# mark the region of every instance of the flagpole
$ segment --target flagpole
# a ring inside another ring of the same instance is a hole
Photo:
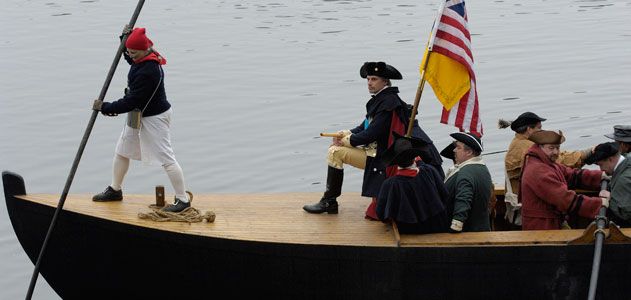
[[[418,110],[418,108],[423,91],[425,83],[425,72],[428,62],[433,46],[435,38],[436,33],[438,29],[438,24],[445,6],[445,1],[443,0],[438,10],[434,23],[432,27],[432,31],[426,47],[427,56],[425,58],[421,67],[421,78],[418,85],[414,103],[408,124],[407,132],[405,136],[410,138],[414,123]]]

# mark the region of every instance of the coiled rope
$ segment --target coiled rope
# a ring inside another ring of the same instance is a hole
[[[201,211],[193,207],[189,207],[185,209],[180,212],[166,212],[161,210],[161,208],[154,205],[150,205],[151,212],[145,213],[138,213],[138,217],[141,219],[147,219],[158,222],[165,222],[169,221],[176,222],[183,222],[190,223],[201,222],[206,219],[208,223],[214,222],[215,218],[215,213],[211,211],[207,211],[202,214]]]

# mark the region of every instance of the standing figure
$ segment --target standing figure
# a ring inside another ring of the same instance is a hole
[[[606,174],[602,171],[571,168],[557,162],[560,151],[560,145],[566,140],[561,132],[542,130],[532,134],[528,139],[535,143],[527,152],[523,167],[519,198],[522,205],[522,230],[538,230],[561,229],[563,224],[566,219],[579,217],[594,218],[598,213],[601,206],[608,206],[607,199],[598,197],[590,197],[576,193],[573,189],[579,188],[595,190],[599,188],[601,179],[606,178]]]
[[[159,161],[167,174],[175,191],[175,199],[174,204],[163,208],[164,211],[179,212],[190,206],[190,201],[186,192],[185,183],[182,169],[176,159],[171,145],[170,134],[170,125],[172,117],[171,105],[167,100],[164,85],[164,73],[161,66],[167,62],[153,47],[153,43],[145,34],[145,28],[135,28],[130,34],[125,44],[126,50],[124,57],[131,66],[128,75],[127,88],[125,94],[121,99],[111,102],[105,102],[95,101],[95,109],[100,110],[102,114],[109,116],[115,116],[122,113],[128,113],[128,123],[124,128],[117,143],[113,163],[112,183],[101,193],[94,196],[93,201],[101,202],[110,201],[119,201],[123,199],[122,186],[124,178],[129,168],[130,160]],[[127,34],[130,30],[126,27],[123,34]]]
[[[480,156],[483,149],[482,143],[480,138],[476,133],[460,132],[450,134],[455,140],[454,154],[455,166],[448,171],[445,183],[449,196],[447,203],[447,209],[448,215],[451,219],[450,231],[455,233],[465,231],[490,231],[489,204],[493,190],[492,180],[488,169],[484,162]]]
[[[391,147],[387,149],[383,156],[383,162],[388,165],[398,166],[395,175],[386,179],[382,185],[377,202],[376,213],[380,220],[395,222],[401,233],[426,233],[447,232],[449,221],[445,206],[448,196],[440,175],[435,169],[428,164],[431,160],[426,143],[419,139],[405,137],[395,133],[396,138]],[[421,160],[416,163],[415,158],[420,156]]]
[[[599,144],[595,149],[594,154],[585,162],[588,164],[597,164],[607,175],[612,176],[609,186],[609,191],[605,190],[601,191],[599,196],[607,199],[609,204],[608,213],[609,219],[618,225],[625,227],[631,227],[631,161],[628,155],[623,155],[619,153],[619,145],[613,142]]]
[[[354,167],[364,170],[362,196],[373,197],[373,202],[367,210],[366,217],[373,219],[377,219],[374,207],[379,191],[384,180],[396,171],[395,167],[386,168],[382,161],[383,152],[390,146],[394,139],[392,132],[396,132],[402,135],[406,129],[409,121],[409,109],[407,104],[398,97],[398,87],[392,87],[391,80],[402,79],[401,73],[392,66],[382,62],[366,62],[360,69],[360,76],[367,79],[368,90],[372,96],[366,104],[366,117],[355,129],[339,131],[341,138],[333,138],[333,142],[328,151],[327,161],[328,167],[326,186],[326,190],[318,203],[306,205],[302,208],[309,213],[325,213],[334,214],[338,213],[338,203],[336,199],[340,196],[343,182],[344,164],[348,164]],[[434,167],[441,172],[441,159],[431,140],[415,122],[412,136],[419,138],[428,144]]]

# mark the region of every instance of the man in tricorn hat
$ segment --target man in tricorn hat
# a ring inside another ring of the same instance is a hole
[[[614,125],[614,132],[610,134],[604,135],[607,137],[614,140],[618,143],[619,149],[620,154],[626,154],[631,152],[631,125]]]
[[[513,193],[519,194],[519,184],[524,157],[528,150],[534,143],[528,139],[531,134],[542,129],[542,123],[545,119],[532,112],[523,112],[518,118],[511,122],[500,120],[499,124],[500,128],[505,128],[509,126],[516,133],[509,146],[505,159],[505,169],[510,182]],[[591,152],[592,147],[579,151],[562,151],[558,157],[557,162],[566,166],[575,168],[583,166],[585,160]]]
[[[434,167],[428,164],[431,160],[426,143],[419,139],[406,137],[395,133],[395,140],[391,147],[386,150],[383,156],[383,162],[388,165],[397,167],[396,174],[386,179],[381,188],[377,202],[376,213],[380,220],[395,222],[401,233],[424,233],[447,232],[449,219],[447,215],[445,205],[448,196],[441,177]],[[418,162],[414,162],[417,157],[422,159]]]
[[[366,117],[357,127],[350,130],[343,130],[339,132],[342,137],[333,139],[333,144],[329,147],[327,159],[328,167],[326,186],[326,190],[318,203],[306,205],[302,208],[309,213],[323,213],[336,214],[338,210],[338,204],[336,198],[341,195],[344,163],[364,170],[364,177],[362,189],[362,196],[373,197],[373,201],[366,213],[369,218],[377,219],[375,211],[376,200],[383,181],[394,173],[395,167],[386,168],[381,162],[383,153],[393,141],[392,131],[404,135],[409,119],[409,109],[407,104],[398,97],[398,87],[391,87],[391,80],[402,79],[401,73],[392,66],[382,62],[366,62],[360,69],[360,76],[367,79],[368,90],[372,96],[366,105]],[[428,144],[429,150],[434,166],[442,173],[441,159],[430,138],[415,124],[412,136],[419,138]]]
[[[594,154],[585,162],[588,164],[597,164],[607,175],[612,176],[609,187],[609,191],[605,190],[600,192],[599,196],[608,199],[609,207],[607,215],[614,222],[618,225],[625,227],[631,227],[631,198],[628,196],[631,195],[631,161],[628,156],[623,155],[619,153],[619,145],[613,142],[599,144],[595,149]]]
[[[455,140],[454,155],[455,163],[454,168],[450,169],[446,178],[445,183],[449,196],[447,203],[447,209],[448,215],[451,219],[450,232],[475,231],[491,231],[490,225],[488,203],[493,189],[491,176],[487,167],[480,156],[483,149],[482,143],[480,137],[475,133],[461,132],[457,132],[450,135]]]
[[[561,132],[542,130],[530,135],[529,140],[536,143],[529,148],[525,158],[520,186],[519,198],[522,205],[522,230],[537,230],[560,229],[565,220],[579,216],[587,218],[595,218],[601,206],[608,206],[607,198],[590,197],[576,193],[573,189],[582,188],[597,190],[602,179],[608,177],[603,171],[571,168],[558,163],[557,161],[560,151],[560,145],[566,140]]]

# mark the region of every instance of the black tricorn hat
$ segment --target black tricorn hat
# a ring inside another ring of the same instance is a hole
[[[377,76],[388,79],[402,79],[401,73],[395,68],[393,66],[389,65],[384,62],[365,62],[360,69],[360,76],[363,78],[367,78],[367,76]]]
[[[510,126],[513,131],[516,131],[516,129],[522,126],[533,124],[547,120],[547,119],[539,117],[539,116],[532,112],[525,112],[518,116],[518,118],[513,121]]]
[[[614,142],[608,142],[606,143],[602,143],[596,146],[592,154],[585,160],[585,164],[593,164],[597,162],[608,158],[617,154],[618,154],[618,143]]]
[[[448,144],[443,150],[440,151],[440,155],[451,160],[454,160],[455,158],[455,152],[454,154],[455,144],[453,143]]]
[[[424,163],[431,163],[431,158],[428,149],[428,144],[422,140],[414,137],[406,137],[394,132],[392,132],[395,138],[392,145],[383,153],[382,160],[385,165],[399,165],[406,168],[415,157],[420,156]]]
[[[483,148],[481,140],[478,134],[469,132],[457,132],[450,134],[451,137],[458,141],[463,143],[471,148],[480,152],[482,152]]]

